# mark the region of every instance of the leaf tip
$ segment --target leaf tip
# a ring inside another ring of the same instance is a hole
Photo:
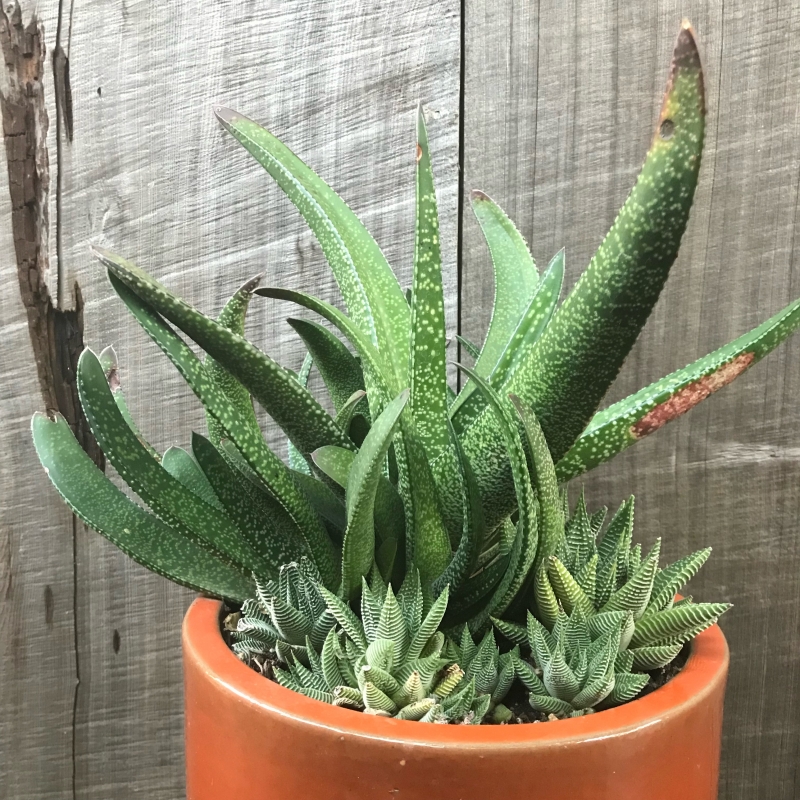
[[[491,199],[486,193],[481,190],[473,189],[470,193],[470,199],[473,204],[479,202],[484,202],[491,201]]]
[[[259,286],[266,273],[262,272],[246,281],[239,289],[237,293],[248,294],[253,294]]]
[[[213,110],[216,117],[223,126],[228,126],[242,117],[238,113],[231,109],[223,106],[215,106]]]

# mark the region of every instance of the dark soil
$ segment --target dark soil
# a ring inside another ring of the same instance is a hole
[[[516,680],[503,703],[512,713],[511,719],[502,723],[495,723],[490,715],[483,721],[483,725],[510,724],[522,724],[558,721],[558,717],[534,710],[530,706],[527,699],[527,690]],[[688,658],[691,647],[687,644],[673,662],[666,667],[650,672],[650,680],[636,699],[646,696],[667,683],[680,672]],[[281,663],[277,660],[266,656],[257,656],[250,659],[247,665],[270,680],[274,680],[273,668]],[[232,645],[231,631],[235,631],[239,616],[238,612],[228,613],[223,619],[222,628],[223,637],[228,647]]]

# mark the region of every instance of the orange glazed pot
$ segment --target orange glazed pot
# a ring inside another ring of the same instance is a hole
[[[626,705],[585,717],[549,723],[503,726],[463,726],[430,724],[373,717],[311,700],[264,678],[237,659],[224,642],[220,629],[221,603],[200,598],[191,605],[183,624],[187,800],[472,800],[716,800],[724,690],[728,664],[728,648],[722,632],[715,626],[696,637],[689,660],[679,675],[657,691]]]

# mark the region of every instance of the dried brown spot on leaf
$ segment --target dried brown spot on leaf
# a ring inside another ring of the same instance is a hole
[[[741,354],[715,371],[689,384],[677,392],[672,397],[656,406],[630,428],[630,432],[637,440],[657,430],[667,423],[687,412],[711,394],[730,383],[753,363],[756,354],[749,352]]]

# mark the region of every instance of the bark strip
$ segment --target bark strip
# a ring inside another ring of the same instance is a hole
[[[45,65],[44,29],[35,14],[27,24],[23,24],[21,8],[16,3],[5,8],[0,5],[0,43],[5,65],[0,96],[4,142],[6,151],[11,202],[11,219],[21,299],[27,312],[28,325],[42,397],[48,410],[57,410],[66,418],[84,449],[102,469],[104,459],[91,433],[79,403],[75,378],[78,358],[83,349],[83,299],[77,282],[73,287],[72,310],[61,309],[54,305],[47,283],[50,261],[48,252],[50,171],[46,140],[49,123],[42,82]]]

